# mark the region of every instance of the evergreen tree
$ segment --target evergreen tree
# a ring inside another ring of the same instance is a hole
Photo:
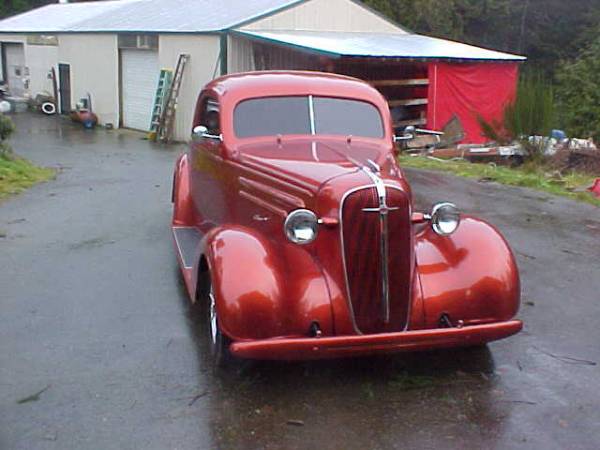
[[[596,39],[576,60],[563,62],[557,72],[557,80],[558,102],[563,121],[568,131],[571,135],[584,138],[591,137],[600,143],[600,39]]]
[[[560,60],[573,57],[588,43],[594,32],[600,16],[600,2],[595,0],[482,0],[366,0],[366,3],[390,17],[399,23],[415,32],[467,42],[472,44],[525,55],[529,57],[530,62],[551,74]]]
[[[15,15],[38,7],[43,6],[48,4],[57,3],[57,0],[3,0],[0,4],[0,19]],[[81,1],[79,0],[71,0],[71,2],[76,1]],[[83,0],[86,1],[95,1],[93,0]]]

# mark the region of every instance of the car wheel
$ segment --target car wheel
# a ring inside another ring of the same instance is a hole
[[[231,340],[223,334],[220,328],[218,315],[215,295],[212,283],[211,281],[207,301],[208,301],[206,319],[206,325],[210,356],[215,367],[225,367],[231,360],[231,356],[229,352],[229,347]]]

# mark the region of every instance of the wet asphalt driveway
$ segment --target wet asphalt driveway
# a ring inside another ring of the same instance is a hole
[[[38,163],[60,168],[58,178],[0,204],[0,449],[242,449],[497,448],[592,449],[600,446],[600,366],[600,306],[600,209],[531,191],[474,182],[443,175],[408,171],[419,204],[427,205],[438,199],[453,200],[465,210],[489,219],[503,231],[517,253],[523,279],[523,303],[520,315],[527,325],[520,335],[482,348],[371,359],[294,364],[242,364],[238,370],[217,376],[208,370],[200,320],[188,304],[177,270],[169,232],[171,172],[180,148],[165,149],[151,145],[132,134],[100,130],[89,133],[56,120],[26,115],[17,117],[19,131],[12,143],[18,152]]]

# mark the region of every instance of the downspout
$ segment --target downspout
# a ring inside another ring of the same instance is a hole
[[[220,72],[221,76],[226,75],[228,72],[228,31],[222,31],[220,37]]]
[[[0,80],[1,84],[7,84],[8,76],[5,46],[1,43],[0,44],[0,49],[1,67],[2,69],[0,75]]]

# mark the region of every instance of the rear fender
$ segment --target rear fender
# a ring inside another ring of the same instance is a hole
[[[505,321],[514,317],[518,311],[520,302],[520,280],[514,256],[505,239],[493,226],[481,220],[471,217],[464,217],[457,231],[452,235],[445,237],[437,235],[429,226],[425,228],[416,236],[416,255],[424,308],[425,324],[427,328],[438,327],[442,314],[447,314],[454,325],[460,319],[467,325]]]

